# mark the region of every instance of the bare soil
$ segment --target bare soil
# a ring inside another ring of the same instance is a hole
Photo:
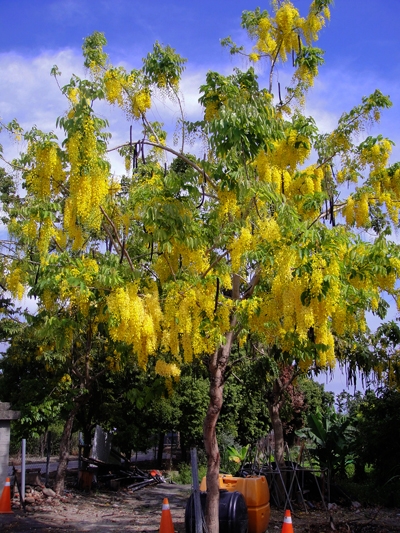
[[[168,498],[175,531],[179,533],[185,533],[184,519],[186,502],[191,492],[191,486],[163,483],[153,486],[149,486],[134,492],[125,487],[117,491],[101,490],[86,492],[79,491],[71,485],[62,497],[44,494],[42,487],[31,487],[24,511],[21,507],[16,495],[13,500],[13,514],[0,514],[0,532],[4,532],[79,533],[89,532],[104,533],[118,532],[141,533],[155,533],[159,531],[163,499]],[[317,508],[309,512],[295,509],[292,515],[294,533],[326,533],[334,531],[341,533],[391,533],[400,532],[400,509],[364,508],[358,505],[346,508],[333,505],[330,511]],[[268,533],[281,533],[284,511],[272,509]]]

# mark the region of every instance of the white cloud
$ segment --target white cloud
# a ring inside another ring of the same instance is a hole
[[[331,131],[337,124],[338,120],[343,112],[347,112],[361,103],[362,97],[368,96],[378,89],[385,95],[390,95],[393,107],[382,111],[380,122],[369,127],[365,130],[365,135],[375,135],[379,133],[393,140],[396,145],[393,149],[391,161],[400,160],[400,134],[397,121],[393,117],[398,116],[400,107],[400,83],[395,80],[376,77],[375,73],[367,71],[356,79],[351,71],[330,69],[322,70],[321,75],[316,81],[315,88],[310,90],[306,111],[315,118],[320,129],[325,132]]]
[[[29,128],[36,124],[39,129],[50,131],[55,129],[55,119],[67,109],[68,103],[49,73],[55,63],[62,72],[60,83],[66,84],[73,73],[81,77],[85,75],[81,53],[71,49],[54,51],[46,51],[31,59],[15,53],[0,53],[0,69],[2,73],[0,81],[0,116],[5,123],[16,117],[24,128]],[[397,124],[393,119],[400,105],[400,83],[387,79],[377,80],[373,73],[369,72],[355,79],[351,72],[346,70],[346,65],[342,65],[343,69],[339,70],[322,68],[320,77],[316,81],[315,87],[310,90],[307,101],[306,112],[315,118],[321,131],[330,131],[335,127],[342,112],[347,111],[361,102],[361,96],[372,93],[379,85],[383,93],[390,92],[395,108],[383,112],[381,123],[366,134],[382,133],[396,142],[391,161],[400,160],[400,139]],[[197,120],[201,118],[201,107],[198,102],[200,85],[205,82],[206,72],[205,67],[198,69],[191,65],[184,73],[181,85],[182,100],[186,119]],[[113,137],[110,145],[114,146],[128,141],[130,124],[122,112],[101,103],[96,111],[108,118]],[[166,128],[174,132],[176,121],[180,115],[178,106],[169,101],[155,97],[149,119],[164,122]],[[274,76],[274,92],[277,92],[277,82],[281,83],[282,92],[290,80],[291,70],[281,68]],[[71,16],[81,9],[79,2],[69,1],[62,8],[58,2],[52,6],[68,12]],[[24,146],[12,148],[12,141],[3,137],[4,150],[13,154]],[[267,72],[257,65],[260,84],[265,86],[267,82]],[[226,74],[231,73],[233,65],[226,60],[219,70]],[[134,140],[142,136],[140,124],[133,123]],[[112,154],[109,158],[115,163],[118,159]],[[118,171],[122,171],[121,162],[117,163]],[[240,65],[244,69],[248,67],[248,63]],[[129,70],[131,65],[124,65]],[[116,53],[123,56],[122,51]],[[212,67],[218,69],[217,65]]]
[[[68,107],[68,102],[61,93],[54,79],[50,75],[51,68],[56,64],[62,74],[59,81],[61,85],[67,84],[73,73],[81,78],[85,76],[81,54],[69,49],[52,52],[48,51],[33,58],[28,58],[15,53],[0,54],[0,70],[2,74],[0,81],[0,118],[6,123],[16,118],[24,129],[29,129],[34,125],[44,131],[53,131],[62,139],[62,130],[56,130],[55,122],[57,117],[62,115]],[[185,71],[181,86],[182,100],[186,120],[196,120],[201,118],[201,108],[198,102],[199,95],[198,89],[205,78],[205,71]],[[121,145],[129,140],[130,123],[122,110],[104,103],[99,103],[96,107],[96,113],[109,121],[112,136],[110,147]],[[149,114],[149,119],[164,122],[172,136],[177,120],[180,116],[179,106],[167,99],[154,98],[152,108]],[[10,160],[26,148],[23,143],[16,144],[13,138],[2,135],[5,159]],[[116,152],[110,152],[109,158],[117,175],[125,171],[123,162]],[[133,122],[133,141],[142,138],[142,125],[138,122]],[[124,65],[129,70],[132,66]]]
[[[74,51],[68,49],[55,52],[48,51],[31,59],[15,53],[6,53],[0,54],[0,70],[2,74],[0,81],[0,118],[6,124],[15,118],[26,131],[35,126],[39,129],[47,132],[55,130],[56,126],[55,122],[57,117],[62,115],[68,106],[66,98],[62,94],[55,81],[50,74],[51,69],[56,63],[62,74],[60,80],[61,85],[68,83],[72,74],[83,75],[82,62]],[[14,139],[2,134],[2,141],[5,159],[10,160],[17,156],[19,152],[25,149],[24,143],[15,144]],[[59,129],[56,134],[62,137],[62,133]]]
[[[60,91],[55,81],[50,75],[51,68],[56,64],[62,73],[61,84],[67,84],[72,74],[83,75],[82,61],[74,51],[68,49],[56,52],[47,52],[33,58],[27,58],[14,53],[0,54],[0,67],[2,74],[0,81],[0,111],[2,118],[6,121],[16,117],[26,128],[35,123],[39,128],[47,130],[54,127],[54,117],[60,115],[67,107],[67,101]]]

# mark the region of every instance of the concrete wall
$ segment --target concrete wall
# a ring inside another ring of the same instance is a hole
[[[10,420],[0,420],[0,494],[3,489],[6,479],[8,475],[9,459],[10,433]]]
[[[8,475],[9,456],[10,438],[10,425],[11,421],[20,418],[20,412],[11,410],[10,408],[10,404],[5,402],[0,402],[0,494],[1,494]]]

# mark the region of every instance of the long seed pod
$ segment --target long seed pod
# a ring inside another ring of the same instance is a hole
[[[125,250],[125,239],[124,237],[122,244],[121,250],[121,254],[119,264],[122,264],[124,256]]]
[[[137,162],[138,156],[138,152],[139,154],[138,147],[138,143],[136,142],[134,146],[133,156],[133,160],[132,165],[134,169],[137,169],[138,165],[138,160]]]
[[[203,205],[205,198],[205,189],[204,184],[201,185],[202,193],[202,198],[200,204],[196,206],[197,209],[201,208]]]
[[[219,290],[220,282],[218,276],[217,278],[216,289],[215,300],[214,315],[217,311],[219,295]]]
[[[143,164],[147,164],[146,163],[144,152],[144,140],[143,138],[141,145],[141,150],[142,160]]]
[[[207,181],[206,179],[206,175],[204,167],[203,168],[203,184],[201,184],[202,194],[202,199],[200,203],[197,207],[197,209],[201,208],[204,203],[205,197],[205,185]],[[206,156],[206,154],[204,154],[203,158],[203,162],[205,162]]]
[[[35,286],[38,282],[40,270],[40,267],[38,267],[35,277],[34,284]]]
[[[337,224],[335,222],[334,205],[334,201],[333,196],[330,196],[330,221],[333,227]]]

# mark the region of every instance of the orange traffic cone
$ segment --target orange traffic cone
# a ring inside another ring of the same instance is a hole
[[[162,508],[161,522],[160,523],[159,533],[174,533],[174,529],[169,503],[167,498],[164,498]]]
[[[294,533],[292,522],[291,514],[290,510],[286,510],[285,513],[283,524],[282,528],[281,533]]]
[[[10,482],[10,478],[7,477],[6,480],[0,499],[0,514],[14,513],[11,509],[11,501]]]

